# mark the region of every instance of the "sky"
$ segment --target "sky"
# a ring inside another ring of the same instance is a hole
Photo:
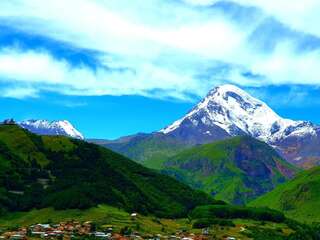
[[[232,0],[226,1],[214,0],[11,0],[0,1],[0,107],[0,118],[13,118],[19,121],[29,119],[68,120],[88,138],[114,138],[139,132],[152,132],[162,128],[181,117],[213,87],[223,84],[235,84],[265,102],[283,117],[320,123],[320,29],[317,25],[320,21],[320,0],[293,1],[289,0]]]

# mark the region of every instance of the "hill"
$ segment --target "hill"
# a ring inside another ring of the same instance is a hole
[[[114,233],[120,233],[125,229],[133,231],[144,239],[148,239],[152,236],[160,236],[164,238],[188,236],[196,238],[203,233],[203,228],[207,227],[209,236],[213,239],[224,239],[228,236],[232,236],[238,239],[261,239],[265,240],[272,239],[286,240],[291,239],[311,239],[304,230],[303,234],[307,238],[290,238],[300,226],[299,224],[290,224],[281,220],[281,214],[265,209],[235,208],[231,206],[227,206],[222,208],[215,208],[219,211],[212,212],[211,208],[217,206],[205,206],[201,208],[196,208],[188,218],[176,219],[170,219],[158,218],[151,215],[147,216],[139,215],[135,218],[131,218],[130,214],[120,209],[104,205],[84,210],[79,210],[75,209],[69,210],[56,210],[49,208],[38,210],[34,210],[27,212],[17,212],[0,218],[0,229],[8,229],[11,231],[20,227],[27,227],[34,224],[45,223],[58,224],[62,222],[73,221],[83,222],[92,221],[98,231],[104,231],[112,225]],[[217,215],[220,210],[229,214],[224,215]],[[80,238],[84,239],[86,237],[82,236]],[[76,236],[77,240],[80,237]]]
[[[187,219],[176,220],[170,219],[160,219],[151,215],[148,216],[140,215],[136,218],[132,218],[130,213],[128,213],[118,208],[105,205],[99,205],[95,207],[83,210],[76,209],[60,210],[55,210],[51,208],[36,209],[26,212],[16,212],[0,218],[0,229],[11,229],[17,226],[29,226],[34,224],[51,222],[56,224],[61,222],[65,222],[74,220],[82,222],[91,221],[97,224],[99,228],[104,229],[110,225],[114,227],[114,231],[119,232],[126,226],[142,233],[158,233],[162,232],[162,228],[171,233],[177,231],[177,229],[186,228],[188,227]]]
[[[237,137],[209,144],[200,145],[183,151],[165,162],[163,172],[176,178],[186,183],[195,188],[203,190],[212,195],[217,199],[222,199],[231,203],[238,204],[244,204],[253,199],[271,190],[279,184],[284,182],[294,176],[298,169],[291,165],[281,158],[275,150],[265,143],[250,137],[242,136],[244,137]]]
[[[1,212],[12,211],[24,211],[34,208],[54,207],[56,209],[86,209],[102,203],[123,208],[127,211],[136,211],[142,213],[152,213],[159,216],[180,216],[185,214],[191,209],[198,205],[214,202],[209,196],[201,192],[193,190],[189,187],[169,177],[148,169],[112,151],[99,146],[82,141],[61,136],[37,136],[16,125],[0,125],[0,208]]]
[[[271,208],[283,211],[288,216],[298,220],[307,222],[320,221],[320,195],[319,191],[320,187],[320,167],[317,167],[303,172],[298,175],[292,180],[280,185],[272,191],[266,194],[250,203],[251,206],[267,206]]]
[[[156,133],[152,134],[138,134],[133,136],[125,137],[115,141],[97,140],[89,140],[89,142],[95,143],[104,147],[109,148],[116,152],[120,153],[142,164],[147,167],[155,169],[162,169],[162,165],[165,160],[169,157],[173,156],[184,149],[188,148],[190,146],[181,141],[169,136],[164,135],[160,133]]]

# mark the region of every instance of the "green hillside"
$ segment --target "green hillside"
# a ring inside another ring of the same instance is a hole
[[[142,213],[152,213],[159,216],[180,216],[186,214],[191,209],[198,205],[205,204],[213,201],[210,197],[201,192],[193,190],[189,187],[171,178],[148,169],[120,155],[102,147],[82,141],[63,137],[52,137],[35,135],[15,125],[0,125],[0,212],[24,210],[35,208],[53,207],[57,209],[85,209],[103,203],[123,208],[127,211],[136,211]]]
[[[114,229],[117,233],[126,226],[132,229],[137,230],[141,233],[159,233],[164,231],[171,233],[183,228],[191,228],[190,223],[185,219],[174,220],[172,219],[160,219],[156,217],[140,215],[134,219],[130,216],[131,214],[126,212],[121,209],[105,205],[99,205],[95,207],[83,210],[76,209],[60,210],[55,210],[52,208],[48,208],[37,210],[35,209],[28,212],[16,212],[0,218],[0,229],[13,228],[17,226],[28,226],[39,223],[45,223],[49,222],[56,223],[74,220],[82,222],[90,221],[94,222],[103,229],[106,226],[114,225]]]
[[[182,152],[171,158],[164,163],[165,168],[163,172],[176,178],[186,183],[195,188],[201,189],[212,195],[217,199],[222,199],[235,204],[244,204],[253,199],[271,190],[280,183],[284,182],[294,175],[298,170],[289,164],[281,158],[273,148],[264,143],[249,137],[236,137],[234,138],[208,144],[197,146]]]
[[[292,180],[280,185],[272,191],[266,194],[250,203],[250,205],[255,206],[267,206],[271,208],[280,210],[286,213],[287,216],[294,218],[301,221],[311,222],[316,221],[320,221],[320,167],[317,167],[300,173],[297,177]]]
[[[147,167],[154,169],[163,169],[163,162],[167,159],[182,151],[182,150],[191,146],[183,143],[172,137],[160,134],[139,134],[132,137],[122,139],[112,142],[107,142],[100,140],[92,140],[92,142],[113,150],[114,151],[122,154],[142,164]]]
[[[97,205],[99,206],[84,210],[73,209],[69,210],[55,210],[51,208],[47,208],[39,210],[34,210],[27,212],[17,212],[0,218],[0,230],[10,229],[10,230],[39,223],[57,223],[75,220],[81,222],[91,221],[94,222],[98,230],[102,231],[113,225],[113,231],[117,233],[126,228],[140,234],[144,239],[161,234],[162,238],[165,239],[180,232],[184,232],[184,234],[201,234],[204,226],[209,230],[209,239],[225,239],[225,236],[232,236],[238,239],[248,240],[252,239],[263,240],[275,240],[273,239],[286,240],[290,239],[308,240],[313,239],[303,231],[304,238],[294,238],[298,229],[302,227],[304,228],[309,226],[300,226],[299,223],[289,224],[281,219],[281,213],[277,213],[266,209],[257,209],[235,208],[229,205],[220,209],[229,213],[226,215],[222,216],[210,211],[213,206],[205,206],[201,208],[196,208],[188,218],[176,219],[170,219],[158,218],[151,215],[147,216],[139,215],[135,218],[131,218],[130,214],[120,209],[104,205]],[[80,239],[88,239],[88,237],[83,237]]]

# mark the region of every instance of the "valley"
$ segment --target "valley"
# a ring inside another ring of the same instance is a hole
[[[282,209],[278,212],[264,207],[277,208],[275,204],[259,204],[259,199],[250,202],[265,193],[275,191],[291,181],[295,181],[295,177],[301,170],[282,159],[278,153],[267,144],[248,136],[236,137],[179,151],[171,157],[163,158],[160,171],[146,168],[117,153],[91,143],[63,136],[42,136],[31,133],[12,122],[0,125],[1,194],[0,203],[1,209],[0,226],[3,236],[37,238],[32,232],[35,224],[49,225],[51,230],[43,230],[43,234],[50,234],[54,237],[74,235],[81,239],[87,237],[121,239],[141,238],[180,239],[289,239],[299,235],[312,236],[317,233],[318,225],[304,225],[300,217]],[[81,226],[87,222],[93,222],[96,230],[87,230],[83,233],[66,230],[60,232],[64,225]],[[226,202],[243,205],[237,207]],[[247,203],[255,208],[243,206]],[[51,226],[60,226],[55,230]]]
[[[317,179],[320,175],[318,168],[313,168],[317,163],[318,126],[305,122],[297,122],[281,118],[263,103],[234,86],[224,85],[213,90],[193,109],[184,118],[157,132],[124,137],[114,141],[104,140],[85,140],[82,134],[67,121],[59,121],[31,120],[17,123],[13,120],[5,121],[0,127],[0,179],[1,183],[0,212],[0,228],[5,236],[19,235],[27,237],[27,232],[36,224],[52,224],[59,227],[55,229],[51,227],[51,231],[58,231],[66,225],[81,226],[87,222],[93,222],[98,230],[86,230],[84,235],[79,232],[74,233],[80,238],[104,236],[113,239],[138,238],[187,239],[290,239],[301,234],[311,237],[318,232],[318,225],[313,223],[320,221],[317,212],[313,210],[319,201],[317,193]],[[45,233],[57,237],[62,236],[67,237],[73,235],[65,229],[63,234]],[[112,226],[112,232],[107,233],[106,226]],[[269,116],[268,122],[260,120]]]
[[[168,159],[163,165],[163,169],[161,172],[174,177],[179,180],[193,187],[204,191],[218,199],[226,201],[235,204],[245,204],[271,190],[276,186],[295,176],[299,169],[283,160],[274,149],[262,142],[250,137],[242,136],[244,137],[236,137],[225,140],[190,148]]]
[[[288,236],[293,237],[300,231],[299,229],[306,226],[281,219],[281,214],[279,219],[264,221],[258,219],[242,218],[239,214],[237,218],[230,216],[226,219],[225,217],[219,219],[213,218],[215,222],[211,222],[208,226],[203,220],[202,215],[204,212],[199,213],[195,212],[192,217],[177,219],[168,219],[151,216],[138,215],[133,217],[128,213],[120,209],[105,205],[101,205],[85,210],[55,210],[51,208],[38,210],[33,210],[27,213],[19,212],[0,218],[0,230],[4,236],[16,235],[33,239],[52,238],[68,238],[72,235],[78,239],[85,239],[89,238],[100,239],[150,239],[148,238],[166,239],[225,239],[229,237],[239,239],[275,239],[287,239]],[[305,232],[305,234],[310,234],[315,230],[309,229],[310,233]]]

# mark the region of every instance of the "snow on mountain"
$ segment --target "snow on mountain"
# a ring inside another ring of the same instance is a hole
[[[28,121],[23,121],[18,123],[20,126],[34,133],[42,135],[59,135],[66,136],[79,139],[84,139],[83,135],[77,130],[74,127],[70,122],[65,120],[59,121],[50,121],[52,122],[45,120],[26,120]]]
[[[165,134],[169,134],[182,127],[184,122],[191,122],[195,128],[199,125],[206,126],[208,128],[217,126],[226,131],[230,136],[234,136],[246,134],[269,143],[272,143],[290,136],[297,136],[312,135],[316,134],[314,125],[309,122],[291,120],[282,118],[263,102],[253,97],[246,92],[235,86],[231,85],[222,85],[211,90],[205,98],[186,115],[169,126],[159,131]],[[206,134],[212,135],[215,133],[207,130]]]

